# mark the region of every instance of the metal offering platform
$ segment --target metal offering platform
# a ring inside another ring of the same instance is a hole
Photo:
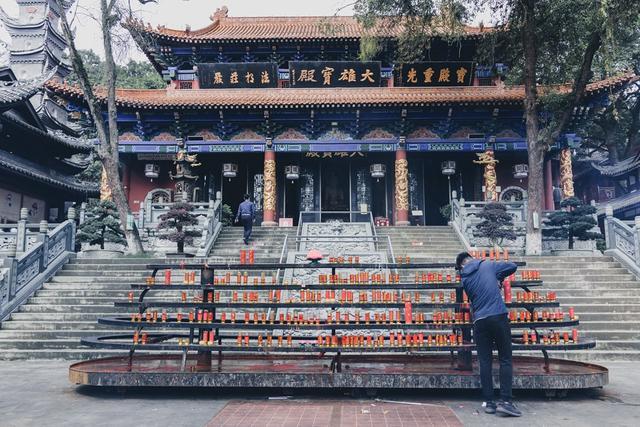
[[[312,358],[301,355],[252,355],[228,354],[219,362],[214,361],[207,369],[199,366],[196,356],[187,358],[186,370],[181,369],[181,355],[135,355],[130,369],[128,356],[98,359],[76,363],[70,367],[69,376],[71,382],[78,385],[128,387],[181,387],[330,388],[409,389],[480,389],[480,380],[475,359],[473,370],[460,370],[448,355],[411,356],[407,355],[343,355],[341,372],[332,372],[330,367],[331,359],[322,357]],[[602,387],[608,383],[608,370],[604,367],[593,364],[550,358],[547,372],[539,357],[513,356],[514,375],[513,384],[514,389],[554,391]],[[494,369],[494,383],[498,388],[497,365]]]
[[[130,308],[130,315],[98,319],[99,323],[122,328],[131,332],[83,338],[84,345],[128,352],[127,356],[90,360],[70,366],[70,381],[77,385],[132,387],[244,387],[408,389],[474,389],[480,387],[469,301],[450,263],[411,264],[407,263],[367,264],[350,262],[315,264],[150,264],[146,283],[132,283],[127,300],[115,301],[115,307]],[[541,351],[543,357],[514,356],[514,388],[543,390],[550,392],[600,387],[608,383],[608,369],[592,364],[549,358],[548,351],[571,351],[596,347],[595,341],[578,337],[577,326],[579,321],[572,308],[565,314],[553,293],[531,290],[543,286],[538,273],[527,269],[510,279],[504,290],[505,303],[509,311],[513,351]],[[269,281],[264,272],[283,268],[312,269],[315,275],[306,283],[289,282],[274,273]],[[159,271],[164,271],[164,280],[157,280]],[[253,270],[261,275],[249,278]]]

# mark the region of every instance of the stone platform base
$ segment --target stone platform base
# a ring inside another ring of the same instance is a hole
[[[473,371],[460,371],[452,363],[452,359],[445,355],[423,356],[419,357],[402,355],[346,356],[342,358],[342,373],[330,373],[329,359],[313,358],[303,355],[276,356],[244,355],[237,354],[225,355],[219,362],[215,353],[210,367],[199,367],[195,357],[187,359],[185,371],[181,371],[181,355],[135,355],[130,371],[127,357],[116,357],[97,359],[76,363],[70,366],[69,377],[71,382],[78,385],[132,387],[247,387],[258,388],[283,387],[287,388],[406,389],[476,389],[481,387],[475,359]],[[564,390],[602,387],[608,383],[608,369],[601,366],[568,360],[550,359],[548,373],[544,367],[544,359],[535,357],[514,357],[514,378],[513,385],[515,389],[550,390]],[[498,386],[497,363],[494,363],[494,385]]]

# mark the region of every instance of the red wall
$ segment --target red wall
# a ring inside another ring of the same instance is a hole
[[[160,188],[174,190],[175,186],[175,182],[170,179],[168,175],[169,173],[171,162],[157,162],[160,166],[159,178],[151,180],[144,176],[144,165],[150,162],[140,161],[132,161],[127,164],[128,172],[124,174],[125,178],[128,174],[129,179],[125,184],[127,187],[128,200],[132,211],[137,212],[141,203],[143,203],[145,198],[149,191]]]

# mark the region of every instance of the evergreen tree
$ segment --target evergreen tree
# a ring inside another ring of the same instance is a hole
[[[125,245],[127,244],[124,233],[121,228],[117,210],[115,204],[109,200],[102,200],[92,199],[89,203],[85,221],[80,225],[77,234],[77,240],[80,242],[85,242],[91,245],[99,245],[102,250],[106,242],[108,242]]]
[[[542,232],[546,235],[563,239],[568,239],[569,249],[573,249],[575,239],[580,240],[594,240],[602,237],[600,233],[591,231],[598,224],[592,214],[596,213],[596,208],[588,204],[583,204],[577,197],[571,197],[562,201],[560,205],[562,209],[558,211],[553,212],[545,223],[553,228],[547,229]]]
[[[514,226],[512,216],[508,213],[505,205],[497,202],[486,203],[483,209],[477,216],[483,220],[477,226],[474,232],[474,236],[488,239],[492,246],[501,246],[504,240],[514,241],[517,236],[513,230]]]
[[[157,228],[164,231],[163,238],[177,243],[177,253],[183,253],[185,243],[192,244],[193,238],[201,235],[200,230],[190,230],[186,228],[192,226],[199,224],[197,218],[192,212],[194,208],[188,203],[183,203],[179,202],[173,204],[168,212],[159,217],[160,221]]]

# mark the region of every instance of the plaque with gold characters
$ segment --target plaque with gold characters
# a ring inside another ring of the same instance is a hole
[[[366,62],[352,61],[290,61],[289,65],[290,87],[349,87],[380,86],[381,64],[379,61],[370,61]]]
[[[413,63],[402,64],[400,70],[399,82],[401,86],[429,87],[450,86],[468,86],[472,84],[474,63],[470,62],[417,62]]]

